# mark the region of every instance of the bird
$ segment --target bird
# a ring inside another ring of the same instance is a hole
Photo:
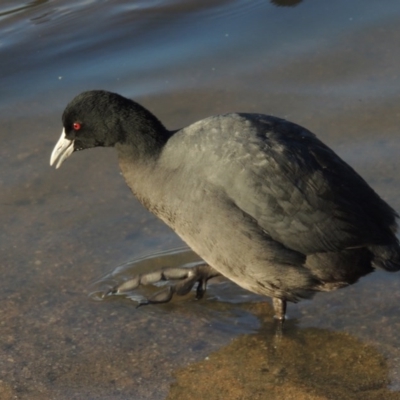
[[[316,293],[335,290],[355,283],[360,278],[378,269],[394,272],[400,270],[400,246],[396,236],[398,215],[368,184],[361,176],[309,130],[285,119],[263,114],[235,112],[211,116],[181,129],[168,130],[157,117],[139,103],[115,93],[103,90],[90,90],[77,95],[66,107],[62,116],[63,130],[51,155],[50,164],[58,167],[74,152],[95,147],[115,147],[122,174],[133,195],[151,212],[175,231],[205,263],[192,270],[177,267],[137,276],[131,287],[168,279],[180,279],[178,283],[149,299],[150,303],[168,302],[174,293],[187,294],[198,281],[197,297],[201,298],[211,277],[222,275],[249,291],[272,298],[274,317],[279,321],[285,321],[287,303],[312,298]],[[111,290],[116,293],[126,290],[126,284]]]

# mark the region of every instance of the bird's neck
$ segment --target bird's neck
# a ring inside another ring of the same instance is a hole
[[[171,134],[157,118],[148,110],[136,103],[132,102],[132,109],[121,118],[118,125],[119,130],[118,135],[119,139],[115,146],[118,152],[119,159],[131,160],[135,164],[141,161],[150,161],[158,156],[171,135]]]

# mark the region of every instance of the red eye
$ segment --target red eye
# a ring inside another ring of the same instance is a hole
[[[73,125],[73,129],[77,131],[77,130],[81,129],[81,124],[77,122],[76,121]]]

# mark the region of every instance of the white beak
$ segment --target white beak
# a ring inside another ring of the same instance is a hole
[[[56,169],[57,169],[61,166],[62,162],[72,154],[74,150],[74,140],[70,140],[65,137],[65,129],[63,129],[61,136],[54,148],[51,155],[50,162],[51,167],[55,162],[58,158],[58,161],[56,165]]]

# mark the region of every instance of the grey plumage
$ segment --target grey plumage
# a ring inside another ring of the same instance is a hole
[[[142,204],[166,223],[201,257],[216,270],[245,288],[287,302],[310,297],[316,292],[336,289],[353,283],[376,267],[395,272],[400,269],[400,249],[396,235],[396,212],[378,196],[356,172],[313,134],[304,128],[285,120],[260,114],[234,113],[210,117],[173,132],[166,130],[158,119],[138,104],[114,94],[102,91],[83,93],[68,106],[64,114],[65,140],[73,140],[77,149],[99,145],[114,146],[117,150],[121,169],[128,185]],[[82,121],[82,129],[76,132],[70,127],[74,120]]]

